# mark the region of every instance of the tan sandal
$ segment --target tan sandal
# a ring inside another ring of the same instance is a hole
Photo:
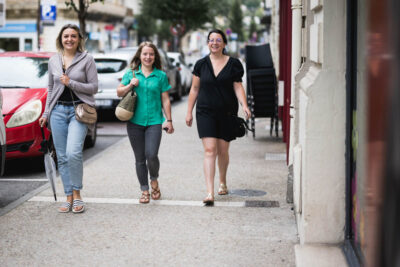
[[[219,187],[218,194],[221,195],[227,195],[228,193],[228,189],[226,185],[222,183],[221,183]]]
[[[152,191],[151,189],[151,197],[153,200],[157,200],[160,199],[161,195],[161,194],[158,183],[157,181],[157,185],[154,189],[154,187],[151,187]]]
[[[139,200],[140,203],[145,204],[149,203],[150,201],[150,196],[149,192],[147,192],[143,191],[141,196]]]
[[[206,206],[210,206],[214,205],[214,197],[210,192],[205,199],[204,198],[203,202]]]

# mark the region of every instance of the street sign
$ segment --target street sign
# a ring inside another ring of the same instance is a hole
[[[237,40],[238,38],[238,34],[233,32],[230,34],[230,39],[233,40]]]
[[[56,0],[42,0],[40,8],[41,20],[43,23],[48,24],[54,24],[54,23],[56,19],[56,4],[57,4]]]

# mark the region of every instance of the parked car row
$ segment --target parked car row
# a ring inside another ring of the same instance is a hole
[[[0,54],[0,90],[2,97],[2,104],[1,111],[5,126],[6,146],[1,143],[2,152],[5,146],[5,159],[21,158],[28,157],[42,156],[43,152],[40,151],[42,139],[42,135],[38,120],[42,115],[44,111],[47,97],[48,75],[48,62],[53,53],[39,52],[5,52]],[[95,145],[97,133],[97,126],[88,131],[85,142],[85,147],[90,147]],[[46,139],[51,139],[50,130],[49,132],[46,127],[44,131]],[[0,142],[2,139],[1,121],[0,123]]]
[[[101,109],[114,109],[117,105],[120,99],[116,94],[116,90],[133,57],[137,51],[138,47],[123,47],[104,54],[93,54],[95,60],[98,73],[99,83],[99,91],[95,96],[96,102],[96,106]],[[170,58],[163,49],[159,49],[163,71],[165,71],[168,77],[169,82],[171,86],[170,94],[175,100],[179,100],[186,93],[189,81],[188,81],[187,77],[183,78],[180,72],[179,66],[177,66],[172,63]]]
[[[0,162],[0,176],[4,170],[4,159],[43,156],[40,145],[43,139],[38,121],[44,111],[47,96],[48,76],[48,59],[55,53],[39,52],[2,52],[0,56]],[[97,109],[114,109],[120,100],[117,96],[116,90],[138,47],[126,47],[104,54],[94,54],[99,80],[99,90],[95,96]],[[191,83],[191,74],[190,70],[179,53],[167,53],[160,48],[160,53],[163,71],[167,74],[171,87],[170,94],[177,101],[190,90]],[[85,142],[85,147],[91,147],[95,145],[97,134],[97,126],[89,130]],[[51,133],[45,128],[45,138],[51,140]]]
[[[5,162],[6,143],[5,126],[2,113],[2,94],[0,89],[0,176],[2,176],[4,172]]]
[[[192,77],[191,64],[187,65],[181,53],[177,52],[168,52],[167,54],[170,60],[178,69],[180,75],[180,79],[185,93],[186,95],[189,91],[191,86],[192,81]]]

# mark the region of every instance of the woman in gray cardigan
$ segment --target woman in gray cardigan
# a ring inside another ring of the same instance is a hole
[[[82,153],[84,142],[88,128],[88,125],[76,120],[75,115],[74,105],[84,102],[91,105],[95,104],[94,95],[98,89],[98,82],[96,66],[93,57],[88,54],[84,50],[84,41],[79,29],[76,25],[70,24],[66,24],[60,31],[56,40],[56,45],[59,52],[50,58],[48,66],[49,79],[48,88],[48,93],[45,110],[39,121],[41,128],[47,124],[51,130],[58,161],[58,169],[61,176],[67,200],[57,211],[65,213],[71,211],[75,213],[80,213],[84,211],[85,207],[80,194],[82,188],[83,166]]]

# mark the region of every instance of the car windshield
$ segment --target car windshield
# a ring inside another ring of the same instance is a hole
[[[46,88],[48,85],[48,58],[19,57],[0,57],[0,88]]]
[[[125,60],[111,59],[95,59],[95,62],[98,73],[115,73],[125,69],[127,67],[127,63]]]

